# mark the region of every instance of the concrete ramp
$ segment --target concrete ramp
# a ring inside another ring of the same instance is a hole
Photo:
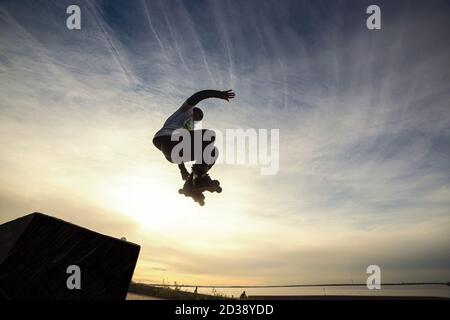
[[[9,300],[22,299],[47,299],[76,300],[83,299],[122,300],[126,298],[128,289],[138,257],[140,249],[139,245],[107,236],[41,213],[33,213],[20,218],[0,225],[0,298]]]

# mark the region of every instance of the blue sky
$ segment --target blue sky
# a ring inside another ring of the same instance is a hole
[[[174,280],[201,283],[244,283],[316,282],[364,280],[366,266],[379,263],[387,279],[394,281],[447,281],[450,275],[450,155],[450,79],[449,2],[443,1],[106,1],[0,1],[0,122],[2,153],[0,164],[0,223],[33,211],[41,211],[140,243],[143,248],[135,278],[144,281]],[[274,176],[260,176],[258,167],[217,165],[211,174],[225,185],[223,195],[209,195],[204,209],[177,194],[180,183],[177,172],[150,143],[153,135],[167,118],[192,92],[205,89],[234,89],[238,95],[233,102],[208,101],[201,104],[205,113],[204,128],[280,128],[280,172]],[[366,6],[377,3],[382,11],[382,30],[371,31],[366,28]],[[73,31],[66,29],[66,6],[78,3],[82,16],[82,30]]]

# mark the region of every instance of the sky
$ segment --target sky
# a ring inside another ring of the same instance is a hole
[[[115,237],[124,237],[142,247],[133,280],[151,283],[171,282],[211,285],[267,285],[296,283],[365,282],[367,265],[380,265],[383,282],[450,280],[450,5],[448,1],[291,1],[287,0],[165,1],[64,1],[0,1],[0,7],[0,224],[37,210]],[[200,103],[205,115],[203,128],[232,129],[280,129],[279,170],[276,175],[261,175],[259,165],[216,164],[210,176],[221,181],[224,191],[220,194],[207,194],[204,208],[177,193],[182,184],[177,167],[169,163],[152,144],[153,135],[190,94],[203,89],[234,90],[237,98],[230,102],[208,100]],[[81,30],[66,29],[66,8],[73,3],[81,7]],[[366,29],[366,7],[376,3],[381,9],[381,30]]]

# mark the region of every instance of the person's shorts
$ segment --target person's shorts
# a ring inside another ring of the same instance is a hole
[[[165,135],[163,136],[158,136],[153,139],[153,143],[164,155],[169,162],[176,163],[171,158],[172,149],[180,142],[178,141],[172,141],[171,136]],[[191,130],[193,131],[189,131],[191,139],[194,143],[191,144],[191,157],[189,161],[195,161],[195,145],[194,147],[195,140],[194,135],[196,130]],[[204,142],[202,138],[201,145],[202,143],[200,150],[203,152],[207,146],[215,141],[215,135],[212,131],[211,140],[205,141]],[[202,129],[202,137],[207,131],[211,134],[211,130]],[[217,154],[217,149],[215,147],[215,158]]]

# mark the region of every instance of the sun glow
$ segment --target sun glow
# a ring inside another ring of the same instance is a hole
[[[182,185],[178,172],[159,170],[152,170],[151,164],[146,167],[109,177],[104,181],[99,189],[102,205],[110,211],[125,216],[140,225],[143,233],[154,236],[159,235],[172,241],[182,238],[183,246],[193,247],[197,250],[204,250],[207,246],[222,244],[225,239],[248,232],[242,212],[241,203],[229,201],[233,196],[232,190],[219,194],[206,193],[208,203],[202,208],[190,198],[178,194],[178,190]]]
[[[118,213],[126,215],[138,222],[141,226],[147,229],[162,230],[173,227],[185,219],[187,215],[194,213],[195,209],[188,206],[184,203],[184,199],[178,198],[177,190],[175,190],[170,185],[159,183],[157,184],[153,181],[144,178],[132,177],[120,177],[112,179],[113,181],[109,186],[106,194],[108,206]]]

